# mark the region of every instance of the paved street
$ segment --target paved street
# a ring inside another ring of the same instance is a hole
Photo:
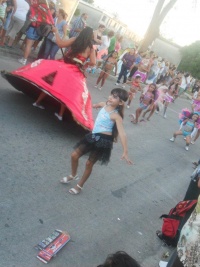
[[[139,261],[143,267],[156,267],[163,254],[171,250],[163,246],[156,236],[155,231],[161,228],[162,222],[159,218],[161,214],[166,213],[183,198],[189,183],[192,170],[192,162],[199,159],[199,142],[195,145],[191,145],[189,151],[184,151],[185,142],[182,137],[177,138],[176,143],[171,143],[169,139],[174,131],[178,129],[178,114],[182,108],[190,107],[190,101],[184,98],[178,99],[176,103],[171,105],[166,119],[156,113],[149,122],[136,125],[131,124],[128,115],[134,112],[138,105],[138,97],[133,101],[130,109],[125,110],[124,126],[128,137],[129,156],[135,163],[132,167],[120,160],[122,152],[120,141],[114,146],[110,164],[106,166],[96,165],[92,174],[81,193],[75,197],[67,192],[75,182],[70,185],[61,185],[58,180],[70,173],[70,154],[74,145],[85,133],[68,115],[62,123],[58,121],[50,108],[43,110],[36,109],[32,105],[34,100],[13,88],[7,81],[0,77],[0,171],[1,175],[0,206],[0,267],[39,267],[45,265],[36,258],[37,251],[32,247],[46,237],[55,229],[67,230],[71,236],[71,240],[48,265],[58,267],[94,267],[103,262],[108,254],[120,250],[124,250]],[[100,91],[94,88],[98,74],[88,74],[88,86],[94,103],[105,100],[114,86],[115,79],[109,78],[106,82],[106,86]],[[0,50],[0,62],[1,70],[12,70],[21,66],[17,61],[20,53],[18,50],[10,52],[5,48]],[[83,172],[86,156],[80,160],[79,176]],[[96,118],[97,111],[93,110]]]

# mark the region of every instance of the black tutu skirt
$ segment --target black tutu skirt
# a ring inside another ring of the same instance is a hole
[[[110,159],[111,153],[112,147],[113,149],[113,136],[100,133],[89,133],[80,141],[76,144],[74,148],[79,150],[81,152],[81,156],[90,153],[89,156],[89,160],[95,163],[96,161],[100,161],[101,164],[107,165]]]

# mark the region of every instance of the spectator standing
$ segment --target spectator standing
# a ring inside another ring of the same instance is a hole
[[[192,89],[192,93],[194,94],[194,93],[199,91],[200,87],[200,81],[198,80],[197,79]]]
[[[105,25],[101,24],[100,24],[96,30],[94,32],[94,45],[101,45],[102,43],[102,39],[101,41],[102,37],[102,34],[105,30]]]
[[[56,43],[55,36],[52,32],[50,32],[46,39],[44,53],[44,59],[48,59],[50,56],[50,59],[54,60],[55,58],[55,56],[59,49],[59,47]],[[59,35],[61,39],[64,39],[66,37],[67,31],[67,24],[66,20],[67,16],[66,12],[62,9],[60,9],[59,8],[57,17],[54,19],[55,23],[55,26],[58,30]]]
[[[75,20],[72,25],[72,27],[69,33],[69,38],[73,37],[77,37],[81,31],[85,28],[87,24],[86,23],[87,17],[88,19],[88,15],[87,13],[83,13],[81,16],[76,19]]]
[[[101,24],[100,24],[96,30],[94,30],[94,36],[93,43],[94,43],[93,47],[95,50],[97,55],[98,50],[98,46],[102,44],[102,35],[105,29],[105,25]]]
[[[117,41],[118,34],[115,35],[111,38],[109,47],[108,48],[108,52],[109,54],[113,51],[115,50],[116,41]]]
[[[121,35],[117,36],[117,39],[115,45],[115,49],[114,50],[119,53],[119,52],[121,49],[121,45],[123,38],[123,36],[119,36]]]
[[[152,65],[148,74],[148,76],[146,82],[148,84],[152,83],[156,83],[158,74],[160,69],[158,63],[157,57],[156,55],[153,59],[153,65]]]
[[[101,57],[108,54],[108,46],[109,48],[111,38],[114,36],[114,32],[113,31],[109,31],[106,35],[103,35],[101,39],[102,43],[102,44],[98,46],[97,60],[101,60],[103,58]]]
[[[2,0],[2,3],[0,0],[0,36],[1,34],[1,33],[5,19],[6,15],[6,9],[7,7],[6,0]]]
[[[164,75],[165,67],[165,59],[163,58],[160,63],[159,65],[160,69],[158,75],[157,85],[158,83],[159,85],[162,80]]]
[[[135,49],[133,48],[131,48],[129,52],[128,52],[123,56],[122,61],[123,62],[121,68],[121,70],[118,77],[117,81],[115,85],[117,85],[118,86],[123,75],[123,82],[122,87],[125,88],[125,84],[127,80],[127,74],[129,70],[130,70],[134,67],[135,57]]]
[[[138,66],[138,70],[134,73],[133,78],[134,76],[135,78],[138,73],[141,77],[141,81],[144,83],[146,80],[148,74],[153,63],[153,59],[154,53],[152,52],[148,53],[147,52],[143,58],[142,56],[142,59],[139,64]]]
[[[7,6],[6,10],[5,21],[3,25],[3,29],[1,33],[1,39],[0,46],[4,46],[6,37],[5,37],[9,26],[14,14],[15,14],[17,7],[17,1],[15,0],[7,0]]]
[[[180,87],[179,90],[179,96],[186,90],[188,82],[187,77],[188,79],[189,75],[190,74],[186,73],[183,75],[182,76]]]
[[[138,51],[136,54],[136,58],[134,64],[134,66],[131,70],[129,75],[128,80],[131,80],[133,75],[134,75],[134,73],[138,70],[138,66],[142,60],[142,58],[140,54],[139,53]]]
[[[29,10],[29,4],[24,0],[17,0],[17,7],[16,11],[12,17],[10,24],[7,31],[6,36],[8,36],[9,40],[7,45],[8,47],[12,47],[14,40],[17,34],[20,30],[24,24],[25,20],[26,22],[26,17],[27,13]]]
[[[24,54],[22,58],[17,61],[23,65],[25,65],[30,54],[31,50],[32,47],[35,41],[39,39],[42,35],[40,36],[37,31],[36,29],[39,28],[41,23],[43,22],[47,22],[53,24],[54,22],[51,12],[47,13],[46,11],[46,16],[41,15],[37,18],[40,19],[40,20],[32,22],[31,23],[26,32],[26,37]],[[34,13],[30,12],[30,20],[33,16],[34,18]],[[44,9],[49,10],[47,3],[46,5],[44,8]],[[29,2],[33,2],[35,0],[33,0]],[[50,27],[50,25],[47,26]]]

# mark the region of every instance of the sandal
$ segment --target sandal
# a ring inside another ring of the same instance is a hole
[[[80,193],[82,189],[82,187],[77,184],[77,187],[81,190],[74,189],[76,188],[72,188],[69,190],[69,194],[70,193],[74,195],[76,195]]]
[[[130,114],[129,117],[131,118],[131,122],[135,120],[135,115],[134,114]]]
[[[135,124],[139,123],[138,122],[134,120],[135,121],[131,121],[131,123]]]
[[[78,175],[72,176],[71,174],[67,177],[63,177],[60,181],[60,183],[67,184],[74,180],[78,180],[79,178],[79,176]]]

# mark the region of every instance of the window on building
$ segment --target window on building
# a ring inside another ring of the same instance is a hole
[[[105,22],[107,17],[104,15],[102,19],[103,22]]]

